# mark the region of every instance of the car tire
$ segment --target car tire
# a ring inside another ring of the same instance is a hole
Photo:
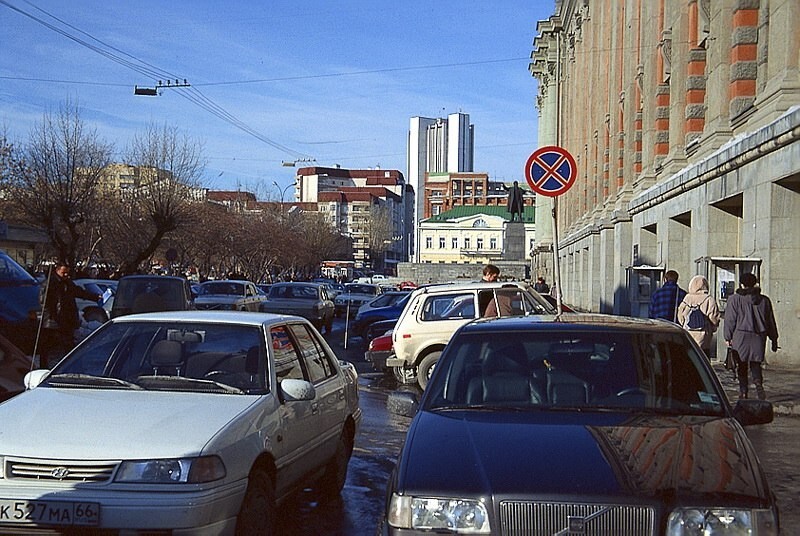
[[[399,385],[409,385],[417,383],[417,368],[408,368],[400,366],[391,367],[392,374]]]
[[[236,529],[236,536],[243,536],[258,534],[272,536],[276,535],[276,523],[277,511],[275,498],[274,485],[266,472],[256,469],[250,475],[247,489],[237,518]]]
[[[417,377],[417,381],[421,389],[424,390],[437,363],[441,355],[441,351],[434,351],[425,356],[420,363],[418,367]]]
[[[320,488],[323,496],[327,498],[334,498],[339,495],[345,484],[348,467],[353,448],[352,439],[351,441],[344,431],[339,440],[336,451],[333,457],[327,466],[325,472],[322,477]]]

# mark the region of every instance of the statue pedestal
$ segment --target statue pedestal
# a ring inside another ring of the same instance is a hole
[[[505,245],[503,259],[511,261],[522,261],[526,260],[525,229],[524,223],[520,221],[506,222],[505,235]]]

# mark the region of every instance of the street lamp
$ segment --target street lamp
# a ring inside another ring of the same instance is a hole
[[[275,181],[273,181],[273,185],[280,191],[280,198],[281,206],[283,206],[284,202],[284,197],[285,193],[288,189],[289,188],[294,186],[294,184],[293,183],[288,185],[284,188],[281,188],[279,184]]]

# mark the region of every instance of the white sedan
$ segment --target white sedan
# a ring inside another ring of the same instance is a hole
[[[0,405],[0,534],[37,529],[68,530],[88,528],[127,531],[163,531],[174,535],[203,534],[274,534],[277,504],[295,489],[311,485],[335,496],[342,488],[360,420],[356,373],[353,366],[339,361],[315,328],[301,317],[255,313],[184,311],[121,316],[106,323],[51,370],[35,370],[26,375],[26,391]]]

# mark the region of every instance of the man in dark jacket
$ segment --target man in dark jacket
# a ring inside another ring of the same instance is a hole
[[[724,338],[727,345],[737,351],[740,361],[737,371],[739,383],[739,398],[748,398],[748,368],[755,386],[758,398],[762,400],[766,398],[763,383],[762,363],[765,359],[767,337],[772,341],[771,348],[774,353],[778,350],[778,332],[772,305],[770,299],[761,293],[756,276],[750,273],[741,275],[739,289],[728,300],[724,316]]]
[[[664,275],[664,284],[652,294],[648,314],[649,318],[662,318],[676,323],[677,305],[681,302],[686,295],[686,291],[677,285],[679,274],[674,270],[668,270]]]
[[[64,263],[58,263],[51,274],[47,283],[42,313],[42,347],[40,351],[40,367],[49,368],[74,347],[75,341],[75,330],[81,325],[76,302],[77,297],[93,301],[101,300],[101,296],[87,291],[76,285],[70,278],[70,268]]]

